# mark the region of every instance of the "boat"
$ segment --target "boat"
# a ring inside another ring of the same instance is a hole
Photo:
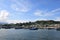
[[[22,29],[24,27],[15,27],[15,29]]]
[[[48,30],[55,29],[53,28],[48,28]]]
[[[60,28],[55,29],[58,31],[60,31]]]
[[[38,30],[38,28],[34,27],[32,27],[28,29],[32,30]]]

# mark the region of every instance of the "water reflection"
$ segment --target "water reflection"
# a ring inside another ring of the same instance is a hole
[[[0,40],[60,40],[60,31],[52,30],[43,29],[35,30],[23,29],[16,30],[14,29],[0,29]]]

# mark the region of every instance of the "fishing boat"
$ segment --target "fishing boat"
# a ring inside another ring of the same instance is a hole
[[[32,27],[28,29],[32,30],[38,30],[38,28],[34,27]]]
[[[15,27],[15,29],[22,29],[24,27]]]
[[[55,29],[53,28],[48,28],[48,30]]]
[[[60,31],[60,28],[55,29],[58,31]]]

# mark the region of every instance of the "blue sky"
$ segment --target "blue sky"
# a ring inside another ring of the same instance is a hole
[[[13,23],[25,22],[30,21],[43,20],[56,20],[60,21],[60,0],[0,0],[0,22],[4,22]]]

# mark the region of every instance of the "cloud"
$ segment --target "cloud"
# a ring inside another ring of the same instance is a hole
[[[43,15],[42,12],[43,11],[37,10],[34,14],[37,16],[42,16]]]
[[[8,19],[9,12],[6,10],[1,10],[0,13],[0,22],[2,22],[6,21],[7,17]]]
[[[47,13],[49,12],[45,10],[45,11],[40,10],[36,10],[34,13],[34,15],[39,16],[50,16],[52,14]]]
[[[13,10],[22,12],[26,12],[30,9],[20,6],[22,7],[18,7],[18,5],[14,4],[11,5],[11,6]]]
[[[11,13],[6,10],[0,10],[0,22],[12,23],[15,23],[13,24],[18,23],[28,22],[28,20],[19,20],[15,19],[17,20],[7,19],[10,17],[8,17],[10,14]]]
[[[14,24],[18,23],[29,22],[26,20],[27,21],[24,20],[7,20],[8,23],[14,23]]]
[[[32,21],[33,22],[39,20],[39,21],[42,20],[49,20],[46,18],[38,18]]]
[[[58,15],[60,14],[60,8],[58,8],[53,10],[49,12],[47,13],[51,15],[51,16]]]
[[[56,17],[55,19],[56,21],[60,21],[60,17]]]
[[[21,0],[20,1],[16,0],[13,0],[13,4],[11,4],[11,8],[16,11],[25,12],[29,11],[30,9],[30,8],[27,2],[25,1],[21,2]]]
[[[39,16],[52,16],[60,13],[60,8],[58,8],[53,10],[52,10],[48,12],[48,11],[36,10],[34,13],[34,15]]]
[[[60,8],[58,8],[53,10],[49,13],[55,13],[60,12]]]

